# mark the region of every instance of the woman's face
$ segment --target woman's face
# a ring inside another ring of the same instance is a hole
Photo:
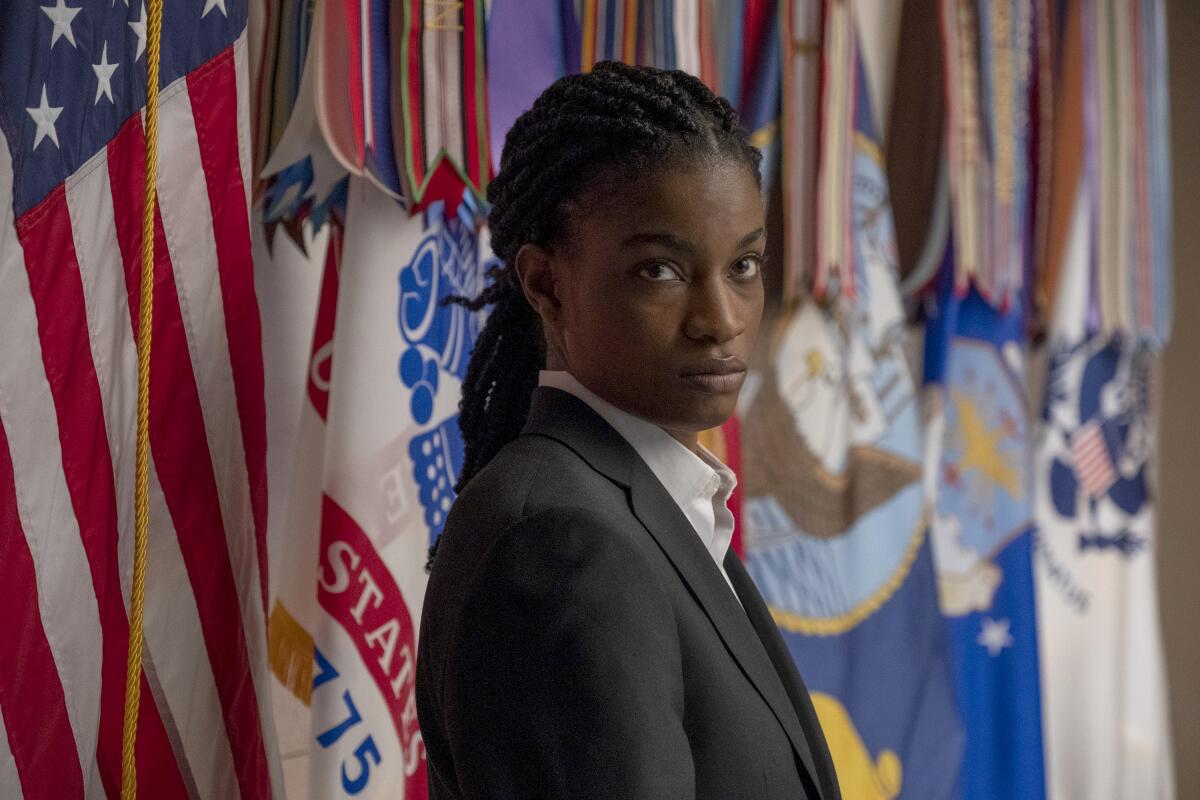
[[[724,423],[734,411],[763,311],[764,205],[750,169],[734,160],[720,159],[651,174],[606,195],[595,192],[568,215],[567,245],[545,255],[551,298],[527,290],[544,320],[548,343],[548,368],[567,369],[592,391],[623,410],[654,422],[688,443],[697,432]]]

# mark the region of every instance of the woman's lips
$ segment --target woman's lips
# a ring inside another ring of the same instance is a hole
[[[722,394],[738,391],[746,375],[746,364],[739,358],[731,356],[706,359],[686,368],[681,375],[682,380],[694,388],[711,393]]]
[[[716,394],[725,394],[735,392],[739,389],[747,373],[743,371],[720,373],[711,372],[705,373],[695,373],[681,376],[684,382],[693,388],[703,391]]]

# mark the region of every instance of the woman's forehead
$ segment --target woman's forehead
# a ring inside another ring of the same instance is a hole
[[[760,189],[754,175],[746,165],[726,159],[658,169],[627,177],[622,181],[609,180],[596,185],[588,195],[568,208],[568,236],[586,239],[598,237],[610,242],[617,236],[621,242],[643,233],[642,242],[648,242],[655,235],[683,238],[740,239],[763,224],[764,207]]]

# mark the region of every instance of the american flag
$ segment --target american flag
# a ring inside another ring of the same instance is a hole
[[[0,15],[0,343],[0,609],[0,798],[117,798],[119,790],[132,547],[137,325],[143,192],[146,14],[142,0],[13,0]],[[172,0],[164,4],[155,239],[155,297],[150,404],[150,531],[142,689],[136,755],[140,796],[149,798],[268,798],[280,791],[265,655],[266,551],[266,446],[261,329],[251,261],[245,0]]]

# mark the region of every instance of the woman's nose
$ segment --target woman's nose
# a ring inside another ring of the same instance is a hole
[[[724,343],[738,336],[745,328],[745,309],[733,289],[722,276],[693,283],[689,295],[688,315],[685,321],[685,333],[689,338]]]

